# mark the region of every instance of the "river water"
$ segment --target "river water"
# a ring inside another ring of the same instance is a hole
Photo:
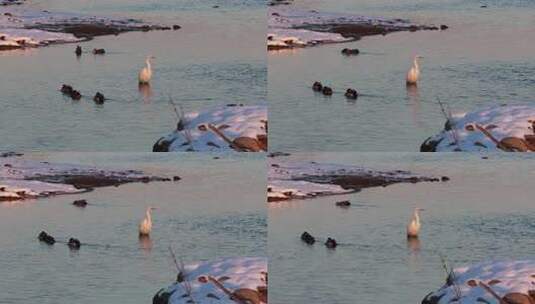
[[[28,6],[35,9],[96,15],[140,18],[148,22],[182,25],[181,30],[127,33],[116,36],[105,36],[80,44],[87,53],[77,60],[74,54],[75,45],[69,44],[33,49],[0,52],[0,64],[2,71],[0,78],[0,136],[3,150],[46,151],[151,151],[156,140],[174,130],[176,125],[175,115],[168,102],[169,96],[187,112],[230,103],[257,104],[266,101],[267,73],[265,47],[265,32],[266,14],[264,2],[259,0],[245,1],[170,1],[71,1],[54,0],[50,1],[30,1]],[[155,56],[150,90],[139,90],[137,80],[138,71],[144,66],[147,54]],[[59,89],[63,83],[70,84],[85,96],[79,102],[62,96]],[[111,100],[102,106],[95,105],[92,98],[98,90]],[[105,56],[95,56],[89,52],[94,48],[105,48]]]
[[[128,184],[117,187],[98,188],[85,194],[59,196],[12,203],[0,203],[0,287],[2,303],[17,304],[36,302],[43,303],[151,303],[153,294],[175,281],[177,272],[168,249],[171,245],[177,256],[186,263],[238,256],[265,256],[267,248],[267,218],[265,206],[265,174],[249,174],[265,170],[265,162],[261,157],[241,155],[214,159],[209,155],[200,156],[192,154],[183,155],[113,154],[83,154],[60,153],[25,156],[37,160],[91,165],[119,169],[143,169],[147,174],[170,176],[178,175],[183,178],[178,182],[161,182]],[[70,251],[66,245],[58,242],[52,247],[37,241],[37,234],[43,229],[63,242],[70,237],[77,237],[83,244],[79,251]],[[153,229],[150,240],[138,240],[138,223],[143,218],[146,206],[153,206]],[[71,205],[72,201],[85,198],[89,204],[84,210]]]
[[[404,18],[420,24],[446,24],[450,28],[444,31],[402,32],[379,36],[365,37],[360,41],[287,51],[275,51],[268,54],[269,75],[270,147],[279,151],[418,151],[421,143],[428,137],[439,132],[446,121],[437,102],[438,98],[454,112],[465,112],[491,105],[533,103],[533,87],[535,83],[535,30],[535,1],[471,1],[448,0],[439,2],[430,0],[372,0],[304,1],[296,0],[294,6],[300,9],[312,9],[322,12],[338,12],[379,17]],[[421,81],[417,89],[407,90],[404,78],[415,55],[421,55]],[[312,91],[311,87],[314,80],[333,87],[335,94],[331,97],[325,97]],[[348,87],[357,89],[361,95],[356,102],[348,102],[343,94]],[[361,55],[348,57],[340,55],[341,48],[359,48]],[[480,8],[485,2],[488,8]]]
[[[270,303],[339,303],[420,303],[424,296],[442,286],[446,278],[441,259],[445,259],[450,266],[457,267],[491,259],[510,259],[533,258],[535,234],[533,219],[535,215],[533,180],[535,176],[535,158],[524,155],[513,157],[491,154],[487,160],[477,155],[455,154],[439,155],[398,154],[304,153],[291,156],[293,160],[359,165],[375,169],[394,170],[401,169],[424,175],[447,176],[452,179],[447,182],[391,185],[385,188],[370,188],[354,194],[269,204]],[[422,225],[419,242],[407,242],[405,228],[415,207],[425,208],[421,213]],[[317,237],[317,243],[309,247],[299,239],[304,230]],[[328,236],[335,238],[340,245],[334,250],[327,249],[323,244]],[[335,207],[334,202],[348,199],[353,205],[347,209]]]

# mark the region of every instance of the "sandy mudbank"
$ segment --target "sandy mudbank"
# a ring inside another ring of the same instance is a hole
[[[54,195],[80,193],[88,191],[96,187],[117,186],[127,183],[140,182],[163,181],[171,181],[171,178],[152,176],[144,174],[142,171],[134,170],[126,170],[120,171],[110,170],[94,167],[68,164],[43,162],[25,159],[20,155],[16,156],[10,155],[5,157],[0,157],[0,201],[24,200],[22,199],[45,197]]]
[[[535,261],[531,260],[522,260],[518,261],[493,261],[456,269],[449,276],[446,284],[437,291],[431,293],[424,298],[421,304],[440,304],[453,303],[476,304],[482,303],[495,304],[528,304],[535,303]]]
[[[421,152],[475,151],[511,151],[522,152],[535,151],[535,105],[503,105],[486,108],[473,112],[454,115],[447,121],[443,130],[438,134],[428,138],[420,147]]]
[[[448,26],[421,25],[415,24],[403,19],[387,19],[375,17],[369,17],[350,14],[336,13],[324,13],[311,10],[307,11],[288,7],[280,7],[279,6],[269,8],[268,32],[267,43],[268,50],[276,50],[319,45],[320,44],[345,42],[357,40],[365,36],[376,35],[385,35],[392,32],[403,31],[433,30],[446,29]]]
[[[268,186],[268,202],[284,201],[284,200],[312,198],[320,196],[343,194],[357,192],[364,188],[377,187],[384,187],[392,184],[401,183],[436,182],[441,180],[446,181],[447,177],[438,178],[434,177],[417,175],[407,171],[398,170],[394,171],[379,171],[357,166],[333,164],[324,164],[313,162],[294,162],[282,160],[279,158],[270,158],[269,163]]]
[[[245,105],[227,105],[217,107],[200,112],[194,112],[188,113],[180,117],[177,127],[173,132],[166,136],[161,138],[153,145],[153,152],[201,151],[240,151],[259,152],[267,150],[267,106],[263,105],[243,106]]]
[[[133,31],[168,30],[172,27],[145,23],[141,20],[125,18],[121,19],[58,12],[40,11],[28,8],[21,2],[19,3],[23,5],[6,5],[0,6],[0,50],[5,50],[44,46],[56,43],[67,43],[88,40],[96,36],[113,34],[116,35],[124,32]]]
[[[226,304],[247,303],[256,304],[267,303],[267,259],[259,257],[239,257],[237,258],[228,258],[210,262],[203,262],[185,266],[185,269],[178,274],[177,282],[170,286],[159,291],[153,298],[153,304],[217,303]]]

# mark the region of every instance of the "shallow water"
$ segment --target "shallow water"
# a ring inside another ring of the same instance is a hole
[[[440,156],[409,154],[352,154],[294,154],[293,159],[359,165],[377,169],[406,169],[416,173],[450,177],[451,181],[443,183],[398,184],[382,188],[371,188],[355,194],[269,204],[270,302],[275,304],[292,303],[335,303],[420,303],[425,295],[439,288],[445,281],[445,273],[442,267],[441,256],[455,267],[488,259],[534,258],[535,234],[533,219],[535,215],[533,180],[535,176],[535,158],[528,156],[505,157],[501,155],[490,155],[487,161],[476,155],[446,154]],[[420,242],[406,243],[405,228],[414,207],[423,208]],[[300,241],[299,236],[305,230],[316,236],[318,242],[311,248]],[[327,237],[334,237],[339,243],[337,250],[329,250],[322,244]],[[334,202],[349,199],[354,205],[344,210],[334,206]]]
[[[0,52],[0,64],[2,71],[0,78],[0,134],[2,149],[50,151],[151,151],[156,140],[172,131],[176,125],[175,115],[168,102],[170,96],[186,111],[200,110],[207,107],[231,103],[255,104],[265,102],[267,81],[265,46],[265,8],[262,1],[79,1],[75,4],[70,1],[32,1],[31,7],[53,11],[67,11],[86,14],[141,18],[149,22],[181,25],[182,29],[175,31],[160,31],[144,33],[127,33],[116,36],[105,36],[80,44],[87,53],[77,60],[74,54],[75,45],[70,44],[20,51]],[[137,77],[147,55],[155,56],[151,90],[138,90]],[[59,89],[63,83],[71,84],[84,95],[81,101],[73,101],[62,96]],[[111,100],[102,106],[95,105],[91,99],[98,90]],[[104,48],[107,53],[103,56],[95,56],[89,52],[94,48]]]
[[[296,7],[321,11],[350,13],[380,17],[405,18],[417,23],[447,24],[450,28],[444,31],[404,32],[380,36],[364,37],[361,41],[288,51],[268,52],[268,86],[270,109],[270,145],[274,150],[305,151],[418,151],[421,143],[428,137],[439,132],[443,128],[445,119],[437,103],[437,97],[454,112],[472,111],[480,107],[503,104],[533,103],[533,87],[535,83],[535,37],[534,26],[535,1],[432,1],[406,0],[314,1],[296,1]],[[415,54],[424,56],[421,65],[421,82],[417,89],[407,90],[404,78]],[[312,92],[311,86],[315,80],[333,87],[335,93],[331,98]],[[348,87],[356,88],[362,94],[356,102],[348,102],[343,94]],[[358,48],[362,52],[359,56],[345,57],[340,54],[341,48]],[[481,3],[487,3],[487,8],[480,8]]]
[[[176,254],[186,263],[232,256],[266,256],[267,226],[265,203],[265,177],[261,174],[251,175],[250,172],[260,172],[265,169],[265,161],[261,157],[240,155],[213,160],[211,155],[197,156],[192,154],[158,156],[143,154],[59,154],[55,155],[33,155],[38,160],[62,161],[117,168],[142,169],[149,173],[168,176],[179,175],[182,181],[144,184],[129,184],[118,187],[100,188],[86,194],[61,196],[14,203],[0,203],[0,287],[2,303],[30,303],[38,299],[38,303],[150,303],[155,292],[176,280],[176,271],[167,247],[172,246]],[[159,208],[153,212],[153,231],[150,242],[140,242],[137,235],[138,223],[144,215],[145,208],[150,205]],[[37,234],[44,229],[61,241],[75,236],[84,244],[79,251],[70,251],[65,244],[56,243],[53,247],[37,242]],[[70,205],[77,199],[86,199],[89,204],[84,210]]]

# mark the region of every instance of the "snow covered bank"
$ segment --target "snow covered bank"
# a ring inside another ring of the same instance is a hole
[[[0,179],[0,201],[12,201],[17,200],[32,199],[54,195],[81,193],[87,191],[84,189],[78,189],[71,185],[61,184],[56,184],[37,181],[30,181],[11,179]]]
[[[35,29],[0,29],[0,50],[21,49],[19,48],[45,46],[54,43],[65,43],[81,41],[83,39],[77,38],[71,34],[49,32]]]
[[[448,278],[448,283],[435,292],[431,293],[424,298],[422,304],[462,303],[467,304],[477,304],[481,303],[496,304],[508,303],[509,304],[528,304],[535,303],[535,260],[521,260],[519,261],[496,261],[486,262],[467,267],[459,268],[454,270],[454,275]]]
[[[345,42],[355,40],[352,38],[346,38],[339,34],[333,33],[325,33],[302,29],[285,29],[275,28],[269,31],[267,44],[269,50],[276,50],[300,47],[314,46],[319,44],[336,43]]]
[[[224,304],[249,303],[256,304],[267,303],[267,259],[262,257],[239,257],[235,258],[228,258],[210,262],[203,262],[185,266],[185,272],[178,275],[179,282],[175,283],[167,288],[162,289],[153,297],[153,304],[219,303]],[[230,299],[232,297],[238,300],[237,301]]]
[[[411,172],[398,170],[394,171],[379,171],[357,166],[333,164],[324,164],[313,162],[289,162],[276,158],[269,158],[268,188],[267,192],[268,198],[268,202],[280,201],[294,199],[303,199],[321,196],[332,195],[356,192],[362,189],[372,187],[382,187],[397,183],[438,182],[441,178],[423,176],[412,174]],[[449,179],[446,177],[442,177],[443,182]]]
[[[168,135],[159,139],[153,146],[153,152],[200,151],[229,151],[233,150],[258,152],[267,150],[267,106],[263,105],[243,106],[245,105],[228,105],[217,107],[200,112],[193,112],[185,114],[177,125],[177,129]]]
[[[447,122],[443,130],[438,134],[428,138],[421,146],[420,152],[428,152],[467,151],[518,151],[522,152],[535,151],[535,133],[534,129],[535,117],[535,105],[511,105],[513,106],[502,105],[482,109],[477,111],[455,115]]]
[[[0,7],[0,50],[5,50],[21,48],[45,46],[54,43],[65,43],[91,39],[93,36],[116,34],[129,31],[168,30],[172,27],[145,23],[140,20],[126,18],[120,19],[92,16],[70,13],[66,13],[43,11],[28,8],[24,5],[10,6],[5,5]]]
[[[116,186],[127,183],[138,182],[163,181],[170,181],[170,178],[151,176],[147,175],[140,171],[132,170],[117,171],[104,169],[96,167],[68,164],[42,162],[33,160],[25,159],[21,156],[10,156],[6,157],[0,157],[0,201],[17,200],[44,197],[55,195],[85,192],[95,187]]]
[[[270,7],[268,11],[269,16],[268,23],[268,36],[267,40],[268,50],[275,50],[299,47],[314,46],[319,44],[345,42],[350,41],[357,40],[364,36],[375,35],[384,35],[391,32],[400,31],[437,30],[440,28],[433,25],[420,25],[414,24],[407,20],[399,19],[387,19],[375,17],[370,17],[341,13],[324,13],[311,10],[302,10],[289,7],[278,7]],[[441,29],[446,29],[446,26],[442,26]]]

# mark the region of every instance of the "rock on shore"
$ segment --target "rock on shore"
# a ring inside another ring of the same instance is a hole
[[[319,45],[320,44],[345,42],[357,40],[365,36],[378,35],[385,35],[392,32],[403,31],[440,30],[440,26],[430,25],[423,25],[415,24],[403,19],[390,19],[375,17],[362,16],[344,13],[332,13],[320,12],[312,10],[302,10],[291,7],[285,7],[277,6],[268,9],[268,33],[267,44],[268,50],[276,50]]]
[[[375,187],[384,187],[392,184],[401,183],[438,182],[442,180],[437,177],[425,176],[417,175],[407,171],[398,170],[392,171],[379,171],[357,166],[308,162],[298,162],[286,161],[281,157],[269,159],[268,187],[267,192],[269,202],[283,201],[293,199],[300,199],[313,198],[319,196],[335,195],[356,192],[366,188]]]
[[[127,183],[139,182],[164,181],[171,181],[171,178],[146,175],[142,171],[134,170],[110,170],[89,166],[58,163],[51,163],[27,159],[20,155],[14,155],[0,158],[0,201],[6,201],[30,199],[50,196],[54,195],[78,193],[85,192],[97,187],[116,186]]]
[[[42,11],[27,7],[23,5],[24,1],[9,1],[3,0],[0,6],[0,50],[6,50],[35,47],[46,46],[52,44],[77,42],[91,39],[96,36],[107,35],[116,35],[124,32],[133,31],[170,30],[171,27],[162,25],[146,23],[140,20],[127,18],[112,18],[69,13]],[[22,4],[20,5],[10,5],[12,4]]]
[[[503,105],[484,108],[473,112],[455,115],[447,121],[443,130],[439,133],[426,139],[420,148],[421,152],[482,151],[488,152],[501,151],[513,151],[522,152],[535,151],[535,105]]]
[[[267,106],[263,105],[253,105],[249,106],[241,105],[225,105],[205,110],[201,112],[193,112],[185,114],[182,120],[178,124],[177,129],[168,135],[161,138],[153,145],[153,152],[201,151],[237,151],[258,152],[267,151]],[[228,140],[226,141],[223,136]]]
[[[518,260],[516,261],[491,261],[460,268],[454,269],[454,276],[450,275],[447,283],[438,290],[429,294],[422,300],[422,304],[441,304],[452,303],[475,304],[485,303],[494,304],[500,304],[500,302],[488,289],[492,290],[496,295],[502,299],[503,303],[514,304],[530,304],[535,303],[535,260]]]
[[[185,273],[181,273],[177,276],[179,281],[166,288],[164,288],[157,292],[153,299],[153,304],[183,304],[190,303],[207,304],[211,303],[228,304],[236,304],[223,290],[211,281],[210,277],[215,279],[228,291],[235,297],[247,303],[258,304],[267,304],[267,259],[262,257],[236,257],[234,258],[227,258],[209,262],[201,262],[185,266]],[[185,288],[187,283],[191,289],[188,293]]]

